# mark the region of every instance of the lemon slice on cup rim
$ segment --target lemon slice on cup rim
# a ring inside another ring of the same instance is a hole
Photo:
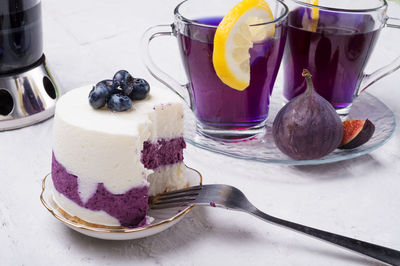
[[[249,49],[253,47],[253,43],[261,41],[274,36],[275,30],[275,23],[265,23],[274,20],[272,12],[268,4],[263,0],[243,0],[231,9],[221,21],[217,28],[214,39],[213,62],[214,68],[218,77],[220,78],[222,82],[234,89],[241,91],[245,90],[249,86],[250,80],[250,58]],[[251,25],[263,24],[258,26],[251,26]]]
[[[308,13],[308,7],[304,13],[302,22],[303,28],[304,28],[312,32],[316,32],[317,31],[319,16],[319,8],[317,7],[319,3],[318,0],[303,0],[303,2],[313,5],[315,7],[310,7],[311,11],[311,18],[309,18]]]

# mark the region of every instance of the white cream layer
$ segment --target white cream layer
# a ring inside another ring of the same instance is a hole
[[[187,187],[188,185],[188,181],[184,173],[186,166],[182,161],[181,163],[177,163],[172,165],[168,165],[162,166],[154,170],[154,172],[148,176],[148,182],[150,183],[149,190],[149,195],[152,196],[163,193]]]
[[[99,183],[103,183],[106,188],[113,194],[121,194],[136,186],[147,184],[146,177],[154,171],[146,169],[140,161],[144,141],[149,140],[153,142],[160,138],[170,139],[183,136],[183,113],[181,100],[167,89],[152,87],[150,95],[144,100],[133,102],[133,109],[125,112],[113,112],[106,108],[95,110],[88,104],[88,96],[92,86],[87,86],[70,91],[60,98],[56,107],[53,132],[53,149],[56,159],[72,174],[78,176],[79,191],[81,199],[85,202],[90,198]]]

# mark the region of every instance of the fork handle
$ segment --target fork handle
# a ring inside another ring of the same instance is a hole
[[[321,230],[288,221],[268,215],[257,209],[251,212],[250,213],[263,220],[304,234],[329,242],[336,245],[356,252],[386,263],[393,265],[400,265],[400,252],[396,250],[370,243],[347,237]]]

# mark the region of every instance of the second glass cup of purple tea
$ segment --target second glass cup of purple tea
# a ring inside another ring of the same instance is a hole
[[[106,106],[113,111],[119,112],[128,110],[132,108],[132,101],[145,99],[150,91],[150,86],[146,80],[139,78],[134,78],[127,70],[121,70],[116,72],[112,80],[104,80],[97,83],[89,93],[89,104],[95,109],[99,109]]]

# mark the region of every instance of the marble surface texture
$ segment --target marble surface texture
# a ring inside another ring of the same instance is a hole
[[[44,209],[39,200],[42,178],[50,172],[52,119],[45,122],[23,129],[0,133],[0,265],[225,265],[381,265],[372,260],[287,230],[263,222],[249,215],[216,208],[196,208],[176,226],[155,236],[133,241],[104,241],[84,236],[69,229],[55,219]],[[257,207],[275,216],[400,250],[400,130],[397,129],[392,139],[378,150],[356,159],[325,165],[296,167],[250,162],[231,158],[205,151],[189,145],[185,153],[186,163],[202,172],[205,183],[226,183],[240,188]],[[59,85],[64,91],[110,77],[119,69],[128,69],[137,76],[145,77],[155,84],[140,59],[139,43],[142,32],[151,25],[171,23],[173,19],[173,9],[180,0],[153,0],[149,1],[125,0],[43,0],[45,52],[59,81]],[[367,69],[372,70],[388,62],[400,54],[400,31],[393,29],[384,29]],[[167,69],[181,80],[185,80],[175,39],[165,38],[154,43],[154,57],[163,68]],[[368,91],[378,97],[395,112],[397,121],[400,115],[400,70],[373,85]],[[400,17],[399,7],[391,6],[390,14]],[[281,75],[274,93],[280,93]]]

